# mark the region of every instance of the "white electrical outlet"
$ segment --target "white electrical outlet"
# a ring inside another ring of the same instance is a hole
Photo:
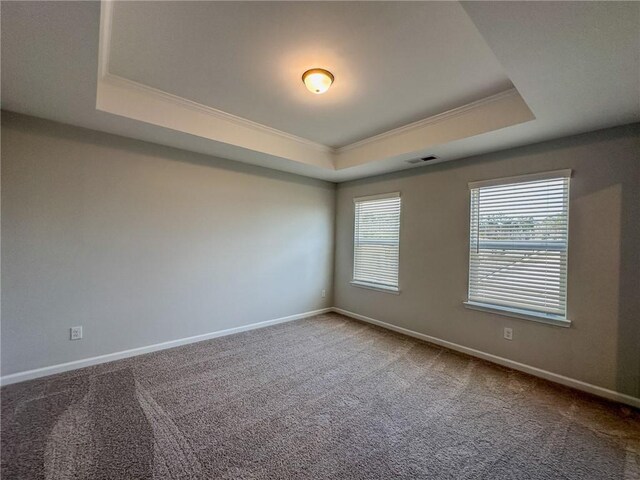
[[[508,327],[505,327],[504,330],[504,338],[508,340],[512,340],[513,338],[513,329]]]
[[[82,326],[77,326],[75,327],[71,327],[70,330],[70,340],[78,340],[82,339]]]
[[[326,291],[324,288],[321,292],[322,299],[323,298],[327,297],[326,296]]]

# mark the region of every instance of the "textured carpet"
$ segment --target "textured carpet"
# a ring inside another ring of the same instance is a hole
[[[337,315],[329,314],[4,387],[2,391],[2,479],[298,479],[625,479],[640,478],[640,412],[550,383]]]

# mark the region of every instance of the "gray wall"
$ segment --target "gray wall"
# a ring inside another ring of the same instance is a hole
[[[2,375],[296,314],[333,305],[360,314],[631,395],[640,396],[640,128],[639,124],[339,185],[327,183],[4,112],[2,120]],[[468,253],[468,182],[562,168],[574,169],[571,185],[568,314],[574,325],[566,329],[465,309]],[[352,197],[400,190],[403,200],[400,261],[400,296],[351,287],[353,219]],[[68,327],[83,324],[84,340],[68,341]],[[502,327],[514,327],[514,341],[502,340]],[[332,277],[335,227],[335,283]]]
[[[334,296],[337,307],[442,339],[634,396],[640,395],[640,128],[637,124],[512,150],[339,185],[337,191],[336,248]],[[574,324],[568,329],[466,309],[461,305],[466,296],[468,273],[469,197],[467,182],[565,168],[573,169],[570,197],[570,230],[568,274],[568,315]],[[400,264],[400,296],[350,286],[353,257],[353,197],[400,190],[402,197]],[[502,340],[502,329],[506,326],[514,327],[514,341]]]
[[[331,306],[333,259],[335,185],[114,136],[3,112],[2,123],[2,375],[258,322]],[[69,342],[69,326],[84,325],[84,340]],[[321,298],[321,289],[327,289],[327,298]]]

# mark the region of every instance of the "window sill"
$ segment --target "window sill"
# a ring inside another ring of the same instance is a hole
[[[549,315],[533,313],[523,310],[505,307],[470,301],[462,302],[466,308],[481,311],[522,319],[533,321],[537,322],[566,328],[571,326],[571,321],[558,316],[549,314]]]
[[[401,291],[396,287],[388,286],[373,284],[365,282],[359,281],[351,281],[350,284],[357,287],[362,288],[398,295]]]

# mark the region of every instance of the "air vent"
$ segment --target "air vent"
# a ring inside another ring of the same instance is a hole
[[[416,159],[408,160],[407,163],[414,164],[419,164],[424,163],[438,159],[438,157],[434,155],[429,155],[424,157]]]

